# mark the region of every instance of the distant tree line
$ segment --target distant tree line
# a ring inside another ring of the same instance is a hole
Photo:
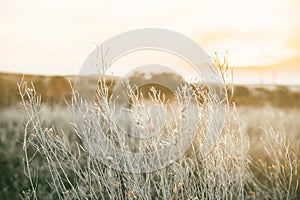
[[[0,108],[4,108],[17,105],[20,101],[20,97],[18,96],[17,85],[23,78],[23,81],[33,82],[37,93],[42,95],[42,102],[51,106],[58,105],[64,106],[66,105],[65,101],[70,101],[72,92],[70,84],[74,82],[75,77],[51,76],[23,75],[19,74],[0,73]],[[231,101],[236,103],[239,106],[258,106],[271,105],[277,107],[300,108],[300,85],[298,90],[290,90],[288,86],[274,86],[270,89],[262,86],[234,86],[234,92]],[[172,82],[181,83],[185,81],[170,73],[164,73],[153,76],[153,82],[159,82],[159,80],[164,79],[164,83],[169,83],[168,85],[172,87]],[[146,74],[135,74],[131,77],[130,82],[140,85],[142,85],[147,78]],[[98,80],[83,80],[85,81],[79,84],[84,88],[89,88]],[[174,88],[161,88],[154,84],[157,89],[161,89],[167,96],[172,97],[171,92]],[[118,80],[114,76],[114,79],[107,80],[107,84],[111,86],[109,93],[111,93],[115,85]],[[152,84],[147,84],[140,88],[140,90],[145,93],[145,97],[147,98],[147,94]]]

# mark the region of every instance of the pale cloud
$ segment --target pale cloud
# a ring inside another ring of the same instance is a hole
[[[295,27],[299,27],[300,21],[300,14],[299,10],[300,4],[298,0],[249,0],[245,1],[233,0],[219,1],[215,0],[205,1],[173,1],[169,0],[165,1],[158,0],[146,1],[137,0],[123,1],[104,1],[94,0],[82,1],[70,0],[62,1],[58,0],[46,1],[35,0],[27,1],[8,0],[0,2],[0,70],[10,71],[17,70],[24,72],[49,73],[75,73],[87,56],[95,47],[93,43],[99,44],[112,36],[132,29],[148,27],[165,28],[179,32],[186,35],[200,44],[211,54],[216,51],[223,52],[229,50],[232,65],[266,65],[278,62],[286,57],[292,56],[300,52],[299,33],[295,31]]]
[[[299,26],[295,28],[294,31],[291,32],[291,36],[292,35],[289,39],[286,45],[287,47],[295,50],[300,56],[300,26]]]

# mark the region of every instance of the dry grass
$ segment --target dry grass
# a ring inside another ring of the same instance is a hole
[[[74,135],[64,134],[63,130],[57,130],[54,126],[45,128],[41,122],[40,105],[40,100],[32,86],[24,82],[19,87],[27,115],[23,147],[25,154],[25,172],[30,184],[30,190],[26,190],[21,196],[25,199],[34,199],[41,198],[39,187],[41,183],[38,179],[38,170],[48,173],[47,179],[50,189],[49,197],[66,199],[182,199],[296,199],[298,186],[298,157],[295,144],[290,143],[283,130],[272,124],[261,133],[259,138],[255,138],[255,143],[260,143],[259,148],[253,147],[253,138],[247,134],[251,128],[248,124],[258,128],[254,122],[250,123],[232,104],[226,114],[226,121],[222,133],[208,155],[203,158],[199,149],[204,140],[205,132],[209,125],[206,116],[199,123],[199,130],[190,148],[184,156],[163,169],[147,173],[128,173],[117,170],[100,162],[96,154],[100,149],[96,145],[101,143],[93,133],[104,131],[111,136],[112,140],[122,148],[126,148],[125,139],[119,136],[112,121],[112,116],[108,107],[106,87],[99,91],[100,96],[96,105],[83,101],[75,92],[70,109],[73,120]],[[38,160],[43,163],[40,170],[34,161],[39,154]],[[207,102],[206,108],[214,109],[211,102]],[[158,139],[151,146],[159,145]],[[257,121],[257,116],[248,118]],[[167,132],[175,127],[169,126]],[[257,149],[261,154],[254,153]],[[205,112],[212,112],[207,109]]]
[[[241,123],[237,124],[236,117],[232,116],[232,122],[231,129],[241,133],[244,137],[247,149],[246,153],[248,170],[246,172],[251,174],[252,180],[262,182],[263,184],[250,185],[245,195],[248,199],[272,199],[271,197],[283,198],[287,193],[284,189],[281,195],[271,190],[281,189],[279,179],[270,174],[276,172],[278,178],[278,172],[283,173],[287,173],[283,176],[288,176],[291,172],[288,164],[284,162],[286,158],[281,154],[277,160],[275,155],[269,155],[267,152],[273,149],[277,155],[286,151],[282,148],[278,148],[281,144],[272,143],[278,133],[280,138],[285,136],[286,142],[290,141],[288,151],[291,156],[297,156],[290,166],[296,165],[293,162],[298,161],[298,173],[299,171],[299,160],[300,156],[299,135],[299,110],[293,109],[280,109],[268,106],[263,108],[259,107],[241,107],[237,108],[239,122]],[[4,110],[1,110],[0,127],[1,145],[1,171],[5,172],[1,179],[1,190],[0,195],[1,199],[16,199],[20,195],[23,197],[32,195],[32,191],[28,192],[30,185],[23,173],[22,159],[23,157],[22,148],[23,128],[20,122],[24,115],[21,108],[15,107]],[[38,182],[37,193],[38,197],[45,199],[58,198],[56,191],[49,187],[49,182],[52,182],[46,162],[44,158],[36,155],[35,159],[31,161],[31,167],[37,167],[35,177]],[[59,131],[62,127],[65,135],[69,136],[74,134],[70,125],[66,118],[61,116],[68,116],[68,109],[59,107],[53,109],[43,105],[40,117],[42,118],[42,127],[52,127],[53,124]],[[194,179],[208,189],[210,182],[214,185],[218,183],[211,178],[215,175],[212,170],[216,170],[222,172],[223,168],[217,169],[221,164],[215,165],[215,162],[219,162],[217,155],[211,154],[208,158],[202,162],[204,172],[200,173],[196,170]],[[227,142],[224,133],[216,147],[216,151],[222,146],[227,146],[226,150],[232,153],[232,162],[241,163],[240,150],[238,143],[231,143],[233,136],[236,142],[240,140],[241,134],[235,136],[226,134]],[[170,178],[168,183],[169,187],[168,190],[170,194],[178,190],[175,186],[175,182],[182,183],[184,189],[187,183],[184,183],[180,173],[176,174],[169,170],[176,168],[181,169],[177,163],[167,169]],[[131,188],[125,189],[121,176],[116,176],[107,187],[114,188],[118,191],[120,189],[128,193]],[[197,194],[199,199],[205,195],[199,189],[193,194]],[[293,181],[299,180],[299,175],[293,175]],[[158,173],[146,176],[149,177],[159,177]],[[296,182],[292,182],[292,188],[297,188]],[[231,173],[239,174],[239,172],[233,171],[237,168],[232,168]],[[281,165],[275,164],[281,159]],[[277,182],[272,179],[277,179],[279,186],[275,184]],[[71,172],[69,177],[75,177]],[[216,194],[211,191],[211,197]],[[83,167],[85,161],[81,159]],[[299,190],[295,196],[299,197]],[[234,182],[228,182],[229,186]],[[277,127],[274,132],[273,126]],[[135,190],[136,195],[140,193]],[[213,192],[218,190],[211,189]],[[265,146],[266,141],[269,144]],[[82,156],[86,154],[83,151]],[[225,171],[229,170],[225,167]],[[289,199],[293,199],[291,195]],[[285,171],[282,170],[284,166]],[[234,149],[229,151],[230,148]],[[223,159],[227,158],[222,156]]]

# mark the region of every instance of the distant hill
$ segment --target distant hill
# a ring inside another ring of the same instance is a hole
[[[25,75],[19,74],[4,73],[0,73],[0,107],[5,107],[17,104],[20,100],[18,93],[17,83],[19,83],[23,80],[24,81],[33,82],[36,90],[38,94],[42,94],[42,101],[48,104],[53,105],[57,103],[62,104],[66,98],[67,99],[71,97],[71,90],[68,79],[69,78],[74,80],[74,77],[50,76]]]
[[[71,100],[71,92],[70,81],[72,85],[76,77],[74,76],[46,76],[28,75],[5,73],[0,73],[0,108],[5,108],[10,106],[14,106],[20,102],[20,97],[18,96],[17,83],[20,83],[22,79],[25,81],[32,81],[38,94],[41,94],[42,98],[42,102],[51,106],[58,105],[66,106],[65,101]],[[234,95],[232,99],[239,106],[245,105],[248,106],[262,106],[268,104],[281,107],[293,107],[300,108],[300,87],[276,86],[268,87],[260,86],[250,86],[236,85],[234,88]],[[131,77],[130,81],[140,86],[147,82],[144,86],[140,88],[144,94],[147,94],[151,86],[150,82],[161,82],[169,88],[159,87],[167,96],[172,97],[171,93],[174,88],[171,87],[185,82],[179,77],[169,73],[162,73],[160,74],[155,74],[150,77],[146,74],[135,74]],[[83,77],[80,80],[80,84],[81,89],[88,90],[97,87],[97,77],[89,78]],[[116,84],[120,79],[117,77],[107,77],[111,81],[107,84],[112,85],[111,90],[113,89]]]
[[[51,105],[64,105],[66,100],[70,100],[72,91],[71,84],[73,87],[75,79],[80,84],[76,85],[76,90],[87,92],[85,91],[91,90],[92,93],[97,87],[98,77],[88,77],[62,76],[46,76],[8,73],[0,73],[0,107],[6,107],[14,105],[20,102],[20,98],[18,92],[17,83],[20,83],[23,79],[23,81],[32,82],[38,94],[41,94],[42,98],[42,102]],[[172,90],[175,90],[178,85],[174,84],[175,83],[179,84],[185,82],[181,78],[175,75],[165,72],[167,73],[155,74],[148,75],[143,73],[136,73],[131,76],[129,80],[132,85],[142,86],[140,92],[146,93],[145,94],[146,99],[148,94],[153,83],[158,82],[168,86],[168,88],[162,87],[156,85],[155,87],[160,90],[168,96],[172,93]],[[111,86],[109,92],[111,93],[114,87],[120,78],[116,77],[109,76],[106,77],[107,81],[107,85]],[[148,82],[148,84],[144,83]]]

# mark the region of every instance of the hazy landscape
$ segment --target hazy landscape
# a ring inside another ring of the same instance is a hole
[[[0,9],[0,200],[57,200],[92,200],[101,199],[134,200],[263,200],[300,199],[300,0],[249,0],[169,1],[153,0],[149,1],[133,0],[119,1],[89,0],[83,1],[63,0],[39,1],[0,0]]]

